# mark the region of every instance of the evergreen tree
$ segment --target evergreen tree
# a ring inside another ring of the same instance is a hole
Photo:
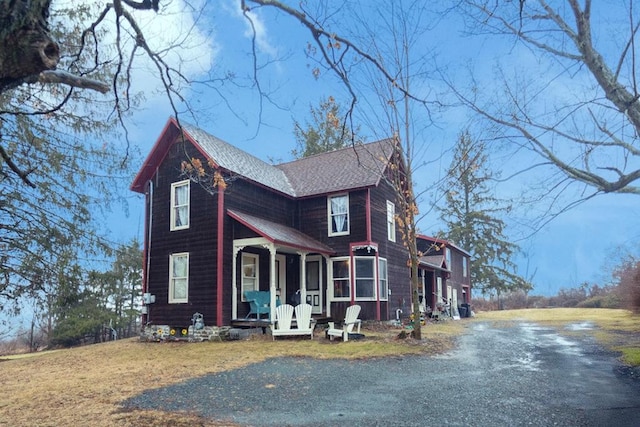
[[[305,129],[299,122],[294,119],[294,134],[297,144],[297,148],[290,153],[296,158],[304,158],[316,154],[332,151],[346,147],[350,145],[354,142],[354,136],[349,125],[348,127],[343,120],[344,116],[340,110],[340,106],[336,103],[334,98],[330,96],[326,100],[322,100],[318,108],[311,107],[310,111],[312,119],[312,123],[307,123]]]
[[[441,217],[448,229],[447,235],[449,239],[471,253],[470,273],[473,286],[480,289],[484,293],[496,292],[498,296],[503,292],[517,290],[529,291],[532,285],[515,273],[515,266],[511,260],[513,253],[518,250],[517,245],[508,241],[504,235],[505,223],[498,217],[502,213],[508,213],[512,208],[493,196],[489,183],[494,176],[487,166],[487,157],[485,144],[472,140],[468,130],[460,134],[455,150],[454,157],[447,174],[446,187],[446,206],[439,208]]]

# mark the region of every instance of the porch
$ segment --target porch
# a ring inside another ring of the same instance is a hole
[[[312,316],[320,323],[326,323],[331,320],[331,309],[326,298],[326,271],[327,259],[334,252],[331,248],[293,228],[244,213],[228,209],[227,213],[234,221],[234,232],[232,266],[232,301],[231,326],[247,328],[256,327],[266,328],[274,317],[274,311],[279,303],[295,305],[301,302],[307,302],[313,307]],[[249,315],[254,315],[246,297],[247,292],[258,291],[267,294],[266,311],[260,311],[253,319]]]

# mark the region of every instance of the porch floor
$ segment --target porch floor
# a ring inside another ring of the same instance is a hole
[[[232,319],[230,323],[232,327],[243,328],[265,328],[271,326],[270,320],[265,318],[262,319],[249,318],[245,319]],[[312,318],[316,324],[326,324],[331,321],[332,321],[332,317],[322,316],[312,316]],[[293,323],[295,326],[295,318]]]

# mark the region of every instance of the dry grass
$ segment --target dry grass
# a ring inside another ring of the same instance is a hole
[[[191,414],[174,414],[157,411],[126,411],[121,409],[120,402],[145,390],[164,386],[190,378],[240,367],[276,356],[305,356],[323,358],[365,358],[404,354],[431,353],[445,351],[454,345],[455,336],[464,330],[463,322],[446,322],[429,325],[423,329],[423,342],[395,339],[400,329],[379,328],[364,331],[367,339],[345,343],[317,337],[314,341],[298,339],[283,339],[273,342],[270,336],[253,336],[250,340],[192,344],[182,343],[143,343],[133,339],[40,354],[36,357],[26,357],[0,362],[0,382],[2,389],[0,396],[0,426],[73,426],[80,425],[103,426],[199,426],[218,426],[227,424],[205,420]]]

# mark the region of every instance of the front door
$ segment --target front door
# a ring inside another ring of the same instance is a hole
[[[307,301],[312,307],[312,314],[322,314],[323,301],[322,294],[322,263],[320,257],[311,256],[306,259],[306,289]]]

